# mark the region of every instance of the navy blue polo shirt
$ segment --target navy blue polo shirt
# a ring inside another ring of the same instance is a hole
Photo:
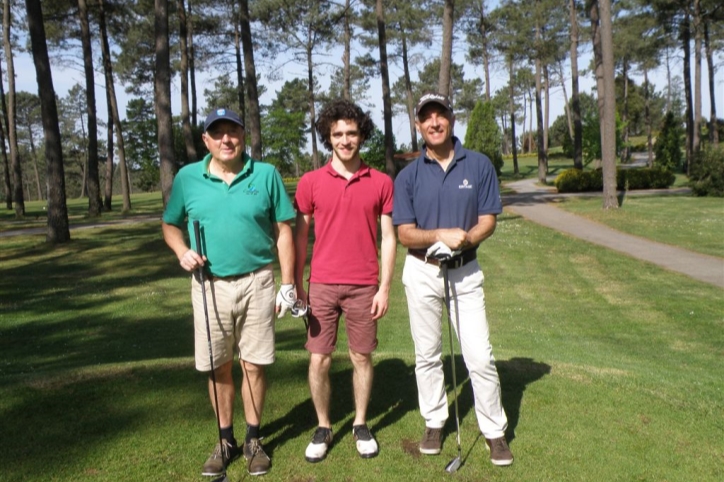
[[[394,225],[415,224],[418,228],[426,230],[457,227],[468,231],[478,223],[478,216],[488,214],[500,214],[502,210],[498,181],[493,164],[486,155],[463,148],[458,138],[453,137],[454,157],[445,172],[437,162],[425,157],[426,150],[423,146],[421,156],[404,168],[396,177],[394,189],[393,220]]]

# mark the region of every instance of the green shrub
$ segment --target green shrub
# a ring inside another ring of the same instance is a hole
[[[627,189],[631,190],[646,189],[667,188],[674,184],[675,176],[671,171],[659,168],[644,168],[640,169],[618,169],[616,176],[617,190]],[[558,192],[595,192],[603,190],[603,179],[602,170],[582,171],[574,168],[563,171],[554,181]]]
[[[720,146],[716,148],[712,147],[708,147],[703,150],[693,159],[690,176],[690,185],[694,194],[698,196],[709,196],[724,197],[724,147]]]
[[[675,171],[680,171],[682,166],[682,151],[684,131],[682,125],[682,121],[672,112],[668,112],[665,117],[661,130],[654,145],[655,161],[655,165]]]
[[[562,171],[556,178],[554,184],[558,192],[580,192],[582,170],[573,168]]]

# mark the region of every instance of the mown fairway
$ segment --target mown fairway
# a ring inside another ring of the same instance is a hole
[[[352,437],[351,365],[347,362],[343,331],[332,371],[335,442],[326,461],[311,465],[302,456],[316,422],[306,383],[307,359],[302,322],[288,317],[278,321],[278,361],[268,371],[270,384],[263,426],[266,447],[273,457],[273,470],[263,479],[270,481],[481,481],[682,480],[715,481],[724,480],[724,406],[721,376],[724,369],[724,325],[721,290],[579,241],[506,214],[500,217],[497,233],[478,252],[485,271],[489,318],[516,462],[507,470],[491,466],[472,411],[472,393],[462,359],[458,361],[465,466],[451,476],[442,470],[456,452],[452,417],[442,456],[420,456],[416,447],[424,425],[417,411],[413,353],[400,277],[404,251],[400,247],[390,313],[380,324],[375,385],[368,418],[382,448],[379,458],[362,461],[356,454]],[[3,238],[0,259],[3,275],[0,284],[0,480],[50,482],[201,481],[200,468],[213,445],[217,430],[204,388],[205,377],[193,369],[189,281],[164,243],[156,222],[73,231],[73,242],[52,249],[44,245],[42,235]],[[231,481],[250,479],[239,460],[228,471]],[[243,418],[237,401],[236,428],[243,434]]]

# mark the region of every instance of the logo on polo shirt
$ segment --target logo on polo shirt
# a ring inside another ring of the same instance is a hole
[[[459,189],[471,189],[474,187],[469,182],[467,179],[464,179],[462,184],[460,186],[459,184]]]
[[[251,183],[249,183],[247,187],[244,191],[245,194],[250,195],[257,195],[259,194],[259,190]]]

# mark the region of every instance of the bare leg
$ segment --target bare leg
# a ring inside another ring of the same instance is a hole
[[[232,373],[232,363],[231,361],[215,369],[214,373],[216,380],[216,389],[218,397],[219,411],[219,422],[221,427],[228,427],[232,425],[233,421],[233,408],[235,395],[235,391]],[[214,386],[210,375],[209,374],[208,386],[208,390],[212,408],[216,409],[214,397]]]
[[[244,408],[246,423],[250,425],[260,425],[265,398],[266,386],[266,381],[264,367],[263,365],[258,365],[241,360],[241,365],[243,376],[241,394]]]
[[[354,369],[353,374],[353,383],[355,403],[355,419],[352,425],[361,425],[366,423],[366,413],[371,393],[374,369],[372,363],[371,354],[364,354],[358,353],[350,349],[349,352]]]
[[[319,354],[311,353],[308,377],[311,395],[314,404],[318,419],[318,424],[320,427],[331,428],[331,422],[329,418],[329,413],[331,393],[331,388],[329,376],[329,372],[331,365],[331,355],[325,354]]]

